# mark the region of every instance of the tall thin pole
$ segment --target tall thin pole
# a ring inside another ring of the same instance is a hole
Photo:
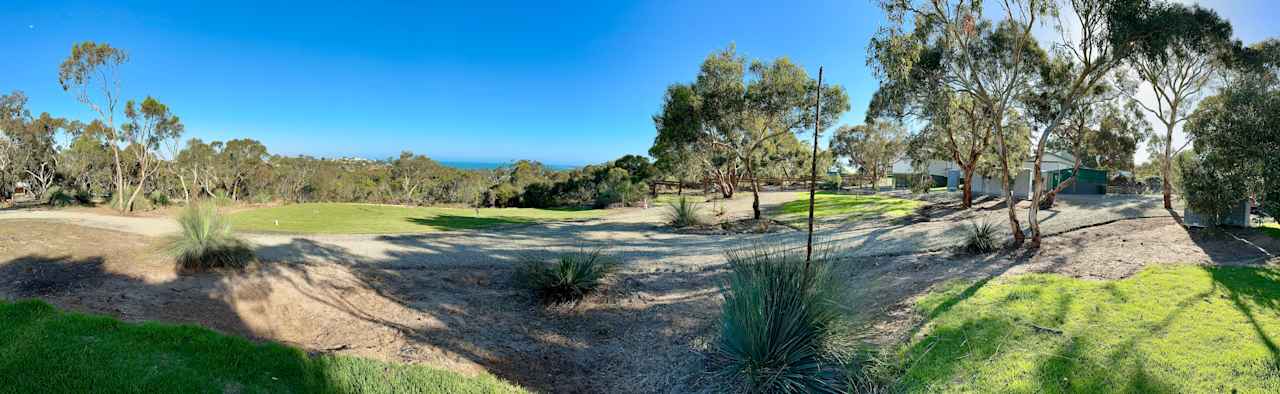
[[[809,264],[812,258],[813,246],[814,220],[814,214],[816,190],[817,172],[817,161],[819,134],[821,127],[820,119],[821,113],[821,93],[823,77],[823,67],[820,65],[819,70],[815,108],[815,124],[813,142],[813,153],[811,161],[811,170],[808,225],[808,234],[805,269],[808,270]]]

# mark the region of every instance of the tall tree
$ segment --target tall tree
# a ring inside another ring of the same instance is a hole
[[[1153,136],[1152,147],[1163,152],[1160,158],[1165,209],[1172,209],[1171,164],[1172,158],[1182,151],[1191,142],[1189,137],[1182,146],[1175,149],[1173,145],[1173,135],[1176,128],[1188,119],[1210,84],[1216,71],[1223,66],[1219,61],[1230,43],[1232,26],[1213,11],[1196,6],[1187,6],[1179,4],[1163,4],[1152,13],[1161,23],[1157,27],[1169,32],[1158,36],[1160,40],[1152,43],[1150,50],[1142,51],[1130,58],[1130,62],[1139,77],[1148,84],[1155,100],[1154,106],[1134,97],[1134,101],[1158,120],[1164,128],[1163,136]]]
[[[849,159],[851,163],[859,167],[859,171],[867,176],[874,187],[880,179],[884,178],[894,162],[901,158],[906,148],[907,134],[904,128],[899,124],[882,121],[853,126],[842,126],[837,129],[830,142],[830,149],[836,156]]]
[[[128,56],[125,51],[112,47],[106,43],[99,44],[91,41],[74,44],[71,53],[59,67],[59,83],[64,91],[73,91],[77,100],[91,109],[98,117],[103,126],[101,130],[112,153],[114,171],[115,195],[122,194],[126,187],[124,169],[121,158],[121,136],[116,127],[115,118],[121,97],[118,71],[120,66],[127,62]],[[128,207],[122,204],[117,208],[126,212]]]
[[[137,183],[128,199],[124,200],[121,194],[116,199],[122,210],[131,210],[138,195],[144,191],[147,182],[159,160],[156,154],[164,141],[179,138],[185,128],[177,116],[173,114],[167,106],[152,97],[148,96],[139,104],[131,100],[126,103],[124,112],[128,121],[121,128],[121,132],[116,134],[119,141],[109,144],[114,146],[119,143],[127,143],[133,153],[138,169]]]

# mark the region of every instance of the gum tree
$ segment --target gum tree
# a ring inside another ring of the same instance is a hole
[[[114,194],[119,195],[125,190],[125,176],[121,158],[121,143],[123,139],[116,127],[115,118],[121,98],[120,83],[118,72],[120,66],[127,62],[129,56],[122,50],[105,43],[100,44],[90,41],[74,44],[71,53],[59,67],[59,83],[64,91],[73,92],[77,100],[91,109],[97,116],[99,121],[103,126],[100,130],[111,151],[114,168],[113,178],[115,186]],[[127,211],[127,205],[118,207],[122,212]]]

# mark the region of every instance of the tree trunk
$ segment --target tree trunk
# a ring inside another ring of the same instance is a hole
[[[1011,232],[1014,238],[1013,246],[1021,246],[1025,240],[1025,236],[1022,232],[1021,227],[1016,214],[1016,201],[1012,191],[1011,178],[1008,162],[1008,148],[1004,136],[1002,123],[997,121],[996,124],[998,142],[1000,146],[1000,155],[1003,189],[1006,201],[1008,218]]]
[[[973,175],[977,166],[971,166],[967,168],[962,167],[962,172],[964,181],[964,185],[962,185],[962,207],[965,209],[971,209],[973,201],[973,191],[972,187],[973,181]]]
[[[1032,170],[1033,183],[1032,181],[1032,197],[1028,215],[1029,224],[1032,234],[1032,240],[1029,247],[1033,249],[1039,248],[1041,239],[1041,233],[1038,221],[1039,202],[1041,201],[1043,194],[1043,177],[1041,173],[1044,143],[1038,147]]]
[[[1172,209],[1172,190],[1171,179],[1172,149],[1172,127],[1167,127],[1168,131],[1166,136],[1165,159],[1162,168],[1162,181],[1163,185],[1162,189],[1163,199],[1165,209]]]
[[[747,167],[748,175],[751,179],[752,186],[753,202],[752,206],[753,210],[753,219],[757,220],[761,219],[761,213],[759,203],[760,200],[759,193],[760,186],[759,185],[758,179],[755,174],[753,161],[749,160],[747,162]]]
[[[1080,156],[1077,154],[1073,169],[1072,176],[1066,180],[1063,181],[1045,196],[1039,205],[1040,209],[1048,209],[1052,207],[1056,201],[1056,195],[1075,183],[1080,170],[1081,164]]]

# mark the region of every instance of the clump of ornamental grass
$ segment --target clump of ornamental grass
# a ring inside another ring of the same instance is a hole
[[[858,347],[847,340],[853,337],[839,303],[840,285],[832,279],[828,258],[817,259],[806,265],[804,249],[755,248],[728,253],[727,259],[731,270],[723,291],[725,299],[722,309],[720,337],[713,364],[715,375],[745,392],[790,393],[839,392],[849,384],[845,379],[849,358]]]
[[[612,273],[617,265],[616,261],[599,249],[574,252],[559,255],[552,263],[540,258],[526,257],[516,271],[516,282],[533,291],[536,297],[545,304],[566,304],[578,302],[601,287],[605,278]]]
[[[169,240],[169,252],[175,256],[179,268],[190,271],[200,271],[223,268],[243,268],[254,259],[254,253],[247,243],[236,236],[233,232],[230,220],[218,211],[215,205],[208,203],[194,203],[186,207],[181,213],[177,220],[181,228],[181,233]]]
[[[670,204],[667,213],[667,217],[671,225],[679,228],[699,225],[703,223],[701,212],[702,208],[701,204],[692,201],[682,195],[678,200]]]
[[[999,231],[996,225],[986,221],[981,222],[971,222],[965,228],[965,236],[964,241],[960,248],[964,252],[972,254],[985,254],[993,252],[1000,248],[998,233]]]

